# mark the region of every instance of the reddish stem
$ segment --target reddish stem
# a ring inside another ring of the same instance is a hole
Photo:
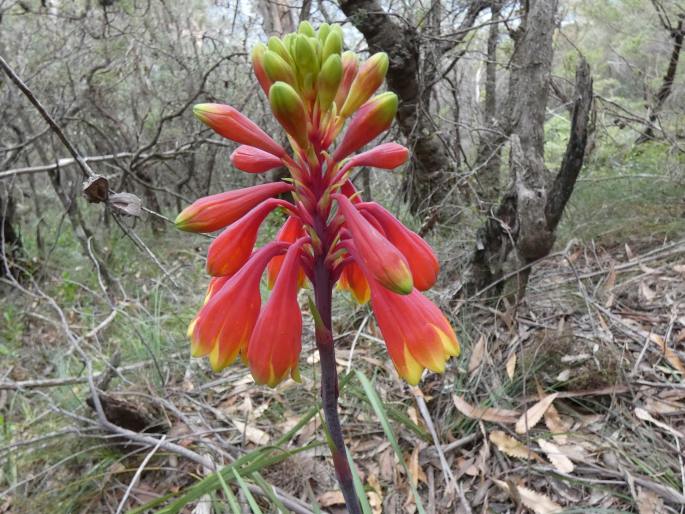
[[[314,264],[314,278],[313,283],[316,307],[322,323],[317,323],[316,334],[316,342],[320,357],[321,375],[321,393],[324,416],[331,441],[331,451],[337,478],[346,503],[349,514],[361,514],[361,507],[354,488],[353,480],[340,423],[338,409],[338,379],[335,358],[335,352],[331,328],[331,312],[333,281],[323,255],[318,255]],[[317,230],[325,233],[325,226],[317,215],[318,226]]]

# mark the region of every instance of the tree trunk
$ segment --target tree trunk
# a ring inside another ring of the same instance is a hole
[[[467,294],[473,294],[495,282],[493,293],[497,296],[504,295],[518,302],[524,295],[532,263],[549,254],[555,239],[555,231],[573,189],[584,160],[592,95],[592,81],[588,64],[582,59],[576,71],[576,85],[570,135],[562,165],[554,177],[544,166],[544,124],[553,53],[552,44],[557,0],[531,0],[523,22],[515,35],[514,55],[512,59],[507,110],[510,114],[508,125],[510,129],[510,182],[497,207],[477,234],[476,249],[472,255],[465,285]]]
[[[502,125],[497,119],[497,45],[499,34],[500,6],[498,1],[493,1],[491,8],[491,23],[489,30],[487,45],[485,92],[483,119],[485,126],[479,138],[479,144],[475,164],[478,194],[482,211],[489,212],[500,195],[501,191],[501,158],[502,148],[506,140],[506,134]]]
[[[14,201],[9,191],[0,191],[0,277],[18,276],[18,271],[22,268],[17,263],[23,255],[23,247],[17,224]]]
[[[671,93],[673,84],[676,74],[685,35],[685,30],[684,23],[685,15],[681,14],[679,20],[678,24],[675,28],[667,27],[673,40],[673,46],[668,67],[664,76],[660,87],[649,110],[648,120],[649,124],[644,132],[636,139],[635,144],[640,144],[645,142],[654,138],[654,126],[658,119],[658,116],[664,104]]]
[[[412,155],[411,167],[404,189],[411,211],[416,213],[439,206],[449,189],[455,166],[446,146],[430,119],[430,89],[436,80],[437,66],[433,65],[426,66],[422,60],[423,51],[416,27],[405,24],[401,26],[384,12],[378,0],[341,0],[340,5],[344,13],[364,36],[371,53],[383,51],[388,54],[390,62],[387,78],[388,88],[398,95],[400,102],[397,117],[399,127],[406,139]],[[477,0],[470,3],[464,21],[458,29],[460,35],[444,46],[440,45],[432,49],[437,59],[448,50],[462,42],[480,12],[487,6],[486,2]]]

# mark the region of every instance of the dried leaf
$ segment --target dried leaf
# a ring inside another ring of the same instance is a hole
[[[643,281],[644,282],[641,282],[639,287],[640,291],[640,294],[649,302],[651,302],[656,296],[656,292],[653,290]]]
[[[335,505],[344,505],[345,501],[342,492],[337,490],[332,491],[328,491],[318,496],[317,499],[318,502],[321,507],[329,507]]]
[[[537,441],[539,446],[546,455],[554,467],[561,472],[566,473],[571,473],[575,468],[573,462],[563,453],[559,447],[552,443],[543,439],[538,439]]]
[[[527,448],[523,443],[501,431],[497,430],[490,433],[489,438],[492,443],[502,452],[509,456],[529,460],[533,459],[542,462],[541,457],[533,451]]]
[[[517,359],[517,358],[516,354],[512,354],[506,363],[506,373],[510,380],[513,380],[514,376]]]
[[[554,393],[543,398],[526,411],[516,423],[515,431],[519,434],[523,434],[534,427],[542,418],[549,407],[558,395],[558,393]]]
[[[546,496],[535,492],[525,487],[516,485],[512,483],[493,479],[494,483],[509,494],[513,499],[519,499],[522,504],[536,514],[554,514],[562,511],[562,507]]]
[[[682,432],[674,428],[667,424],[657,420],[648,413],[644,408],[637,407],[633,410],[635,414],[639,419],[650,422],[661,428],[666,431],[678,437],[685,438],[685,433]]]
[[[466,417],[473,419],[499,423],[515,423],[520,414],[519,412],[505,409],[481,407],[477,407],[470,404],[461,397],[453,395],[453,401],[457,409]]]
[[[659,415],[665,415],[680,414],[685,412],[685,405],[676,401],[675,399],[668,399],[648,398],[645,403],[644,407],[649,413]]]
[[[544,414],[545,424],[557,442],[564,445],[567,442],[568,438],[566,434],[571,429],[571,423],[567,422],[564,422],[554,405],[550,405]]]
[[[111,194],[107,201],[111,207],[122,214],[136,217],[140,217],[142,214],[142,202],[136,195],[125,192]]]
[[[244,434],[246,439],[251,442],[257,445],[262,446],[268,444],[270,440],[270,436],[262,430],[256,427],[242,422],[234,419],[233,418],[232,422],[241,433]]]
[[[470,358],[468,368],[468,372],[471,377],[482,363],[483,358],[485,354],[486,346],[486,339],[482,334],[473,349]]]
[[[411,476],[410,477],[415,488],[420,480],[427,484],[427,478],[423,470],[420,465],[419,460],[420,447],[416,446],[412,452],[411,456],[407,460],[406,464]]]
[[[685,375],[685,366],[675,352],[670,348],[669,348],[664,339],[660,336],[656,334],[650,334],[650,340],[659,346],[666,360],[677,370],[682,374]]]
[[[643,488],[639,488],[636,500],[639,514],[663,514],[666,512],[663,500],[655,493]]]

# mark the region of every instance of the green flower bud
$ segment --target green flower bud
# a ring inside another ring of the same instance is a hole
[[[293,86],[297,86],[297,80],[293,68],[277,53],[268,49],[264,55],[263,60],[264,68],[267,75],[271,82],[275,82],[280,81],[285,82]]]
[[[337,54],[340,55],[342,51],[342,46],[343,42],[341,36],[336,32],[332,31],[328,36],[325,41],[323,45],[322,54],[322,62],[325,62],[328,57],[333,54]]]
[[[274,36],[272,36],[269,40],[267,45],[270,50],[276,53],[284,60],[294,69],[295,67],[295,62],[293,58],[291,53],[282,40]]]
[[[302,100],[296,91],[290,85],[283,82],[276,82],[271,87],[269,94],[269,98],[272,110],[274,115],[290,137],[303,149],[307,148],[309,144],[308,135],[307,114]]]
[[[311,37],[316,37],[316,33],[313,27],[309,22],[305,20],[300,23],[298,29],[298,33],[301,34]]]
[[[342,61],[340,55],[336,54],[332,54],[325,61],[319,74],[317,86],[319,103],[321,111],[324,112],[328,111],[335,97],[342,79],[343,71]]]
[[[361,105],[365,103],[382,84],[387,72],[389,63],[388,56],[383,52],[375,54],[362,64],[357,74],[352,83],[346,100],[340,112],[340,116],[344,118],[348,117],[356,111]]]
[[[330,32],[330,25],[327,23],[322,23],[319,27],[317,35],[319,40],[323,43],[326,39]]]

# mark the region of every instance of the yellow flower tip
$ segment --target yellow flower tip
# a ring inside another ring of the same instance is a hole
[[[199,120],[203,123],[208,124],[208,116],[216,110],[212,108],[214,104],[206,103],[204,104],[197,104],[193,106],[193,113],[196,117]]]
[[[187,336],[188,338],[192,338],[195,326],[197,322],[197,318],[194,318],[189,324],[187,331]]]
[[[403,351],[404,355],[404,369],[397,368],[399,374],[407,383],[414,386],[418,384],[421,378],[424,368],[412,355],[405,344]]]

